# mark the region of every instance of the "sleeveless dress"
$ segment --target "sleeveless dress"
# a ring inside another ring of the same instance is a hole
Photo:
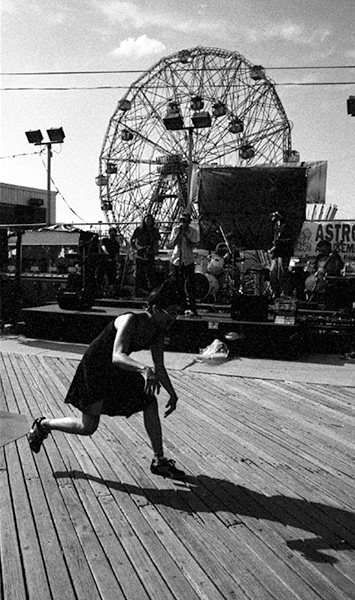
[[[144,410],[155,398],[155,396],[146,394],[144,390],[145,380],[141,373],[125,370],[112,364],[112,354],[114,341],[117,332],[113,320],[88,347],[77,369],[65,399],[65,403],[71,404],[83,412],[87,412],[89,406],[99,401],[103,402],[101,413],[111,416],[124,416],[129,417],[134,413]],[[150,327],[147,313],[131,313],[134,318],[137,333],[132,336],[133,341],[130,353],[149,348],[156,338],[161,335],[160,330],[156,327]]]

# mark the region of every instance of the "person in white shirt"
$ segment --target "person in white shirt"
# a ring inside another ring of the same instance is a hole
[[[196,304],[196,292],[195,269],[193,249],[197,244],[199,240],[198,230],[191,225],[191,216],[187,212],[183,212],[179,220],[179,224],[173,228],[170,239],[170,245],[173,249],[170,266],[170,271],[172,276],[176,282],[178,292],[181,299],[182,312],[191,311],[192,316],[198,316]]]

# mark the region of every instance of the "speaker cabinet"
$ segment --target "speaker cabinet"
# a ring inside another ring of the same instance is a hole
[[[355,278],[351,277],[329,277],[326,279],[325,298],[324,298],[326,310],[334,310],[345,309],[349,311],[352,310],[353,304],[355,301]]]
[[[267,297],[257,296],[240,295],[233,298],[231,304],[231,316],[233,320],[256,322],[268,321],[268,301]]]
[[[78,291],[60,290],[57,297],[57,301],[60,308],[64,310],[80,311],[84,311],[88,310],[92,307],[93,301],[85,292],[84,290]]]

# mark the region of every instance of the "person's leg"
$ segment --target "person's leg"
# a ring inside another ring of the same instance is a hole
[[[185,288],[184,267],[171,264],[170,267],[170,273],[173,281],[176,286],[179,298],[179,302],[181,306],[181,311],[184,312],[187,307],[187,302]]]
[[[291,292],[291,275],[289,270],[289,266],[290,258],[288,257],[282,257],[280,261],[281,264],[280,269],[280,291],[282,295],[286,296],[290,296]]]
[[[144,265],[142,260],[138,258],[136,258],[135,271],[135,286],[136,296],[140,297],[144,296],[145,290],[145,284]]]
[[[171,459],[167,459],[164,455],[163,446],[161,421],[160,420],[157,400],[156,399],[143,411],[144,425],[151,443],[154,455],[150,468],[151,472],[157,475],[179,479],[183,478],[185,475],[184,471],[178,469],[175,465],[175,461]]]
[[[158,408],[158,404],[156,398],[143,412],[144,425],[150,441],[153,451],[155,458],[159,459],[164,456],[162,436],[162,430],[160,418]]]
[[[100,414],[93,414],[83,413],[81,418],[67,417],[51,419],[43,417],[35,420],[28,435],[28,439],[30,447],[33,452],[38,453],[42,445],[43,441],[47,438],[49,433],[53,430],[57,430],[68,433],[86,436],[92,435],[96,430],[99,424],[100,418]]]
[[[56,430],[73,434],[87,436],[92,435],[97,430],[100,419],[100,415],[91,414],[87,413],[83,413],[81,418],[70,417],[56,418],[52,419],[50,418],[46,418],[41,421],[41,426],[48,431]]]
[[[197,313],[196,300],[196,289],[195,268],[194,263],[189,264],[184,267],[185,271],[186,289],[188,295],[189,301],[189,306],[193,313]]]
[[[270,283],[273,294],[273,297],[276,298],[280,296],[279,274],[279,260],[278,258],[274,258],[271,263],[270,270]]]

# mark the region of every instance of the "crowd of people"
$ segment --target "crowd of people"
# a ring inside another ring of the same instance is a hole
[[[118,294],[117,287],[124,277],[127,260],[133,263],[134,297],[140,299],[146,299],[159,283],[156,270],[156,263],[161,237],[153,215],[148,213],[142,219],[140,224],[134,230],[129,242],[129,250],[124,259],[121,255],[122,239],[119,235],[116,227],[110,227],[108,236],[101,239],[102,259],[99,265],[96,276],[98,287],[101,292],[106,285],[112,295]],[[172,230],[169,243],[172,253],[168,274],[176,287],[179,297],[181,313],[187,313],[193,316],[197,316],[196,299],[195,268],[193,252],[199,241],[198,228],[191,226],[191,215],[185,211],[180,217],[179,222]]]
[[[294,236],[291,226],[280,212],[272,212],[270,216],[270,226],[272,233],[272,245],[267,253],[269,264],[264,266],[264,278],[268,283],[265,294],[273,298],[295,295],[303,299],[321,300],[324,293],[326,275],[339,275],[343,266],[342,259],[327,240],[321,240],[317,247],[318,255],[313,262],[305,271],[301,282],[294,282],[289,264],[294,253]],[[123,239],[118,232],[117,227],[110,227],[108,235],[101,240],[101,247],[104,260],[100,264],[97,274],[97,280],[100,291],[106,285],[110,288],[113,296],[119,294],[118,283],[124,279],[128,259],[130,263],[134,282],[134,298],[146,299],[151,291],[161,282],[157,274],[157,260],[161,239],[159,229],[152,214],[143,215],[141,222],[134,230],[129,242],[129,251],[124,258],[121,254],[121,246]],[[199,230],[192,222],[190,213],[186,211],[180,215],[178,223],[173,226],[168,244],[171,251],[169,266],[169,276],[174,282],[180,299],[181,313],[198,318],[196,280],[196,256],[195,251],[199,243]],[[212,254],[212,262],[218,259],[225,269],[219,280],[220,288],[225,284],[226,275],[233,273],[234,292],[241,288],[242,280],[245,270],[245,253],[239,248],[233,235],[229,233],[224,237],[224,241],[218,244]]]

